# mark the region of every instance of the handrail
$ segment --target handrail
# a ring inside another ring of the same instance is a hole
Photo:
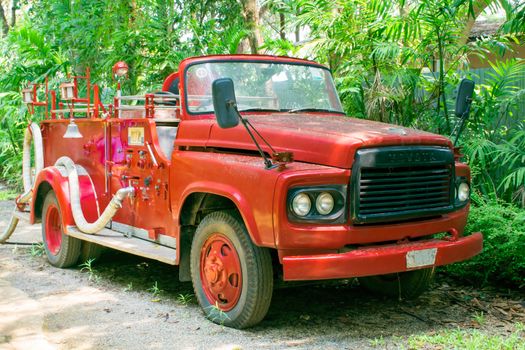
[[[274,99],[277,97],[273,96],[236,96],[237,101],[238,100],[249,100],[268,99]],[[212,99],[212,95],[187,95],[188,100],[207,100]]]
[[[146,105],[121,105],[117,107],[114,108],[117,110],[145,110]],[[181,108],[178,106],[155,106],[155,110],[177,110]]]
[[[180,95],[164,95],[154,94],[152,95],[154,99],[154,100],[175,101],[181,100],[180,99]],[[124,95],[122,96],[118,96],[117,99],[124,101],[139,101],[146,100],[146,96],[142,95]]]
[[[92,109],[84,108],[75,108],[71,109],[70,108],[66,109],[53,109],[52,108],[51,113],[91,113],[94,111]]]

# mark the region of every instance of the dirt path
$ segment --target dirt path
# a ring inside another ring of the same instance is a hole
[[[419,339],[460,329],[468,331],[475,330],[482,336],[506,337],[510,335],[518,337],[518,344],[525,344],[525,332],[516,330],[517,324],[525,322],[525,297],[514,292],[475,289],[453,285],[440,278],[432,290],[416,301],[393,301],[374,299],[353,282],[276,289],[268,316],[257,328],[240,331],[213,324],[205,319],[193,299],[191,284],[178,282],[176,268],[152,261],[114,252],[108,252],[94,265],[91,273],[78,267],[64,270],[52,268],[34,247],[0,244],[0,349],[258,349],[342,349],[415,347]],[[41,240],[40,226],[22,225],[11,238],[11,242],[36,242]],[[0,229],[6,226],[10,203],[0,201]],[[444,348],[432,343],[421,343],[426,348]]]

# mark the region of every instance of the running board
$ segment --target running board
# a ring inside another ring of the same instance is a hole
[[[119,232],[105,228],[95,234],[87,234],[83,233],[75,226],[67,226],[66,233],[70,236],[77,238],[84,241],[90,242],[117,250],[159,261],[172,265],[177,265],[177,258],[176,249],[164,246],[138,238],[132,237],[128,237]]]

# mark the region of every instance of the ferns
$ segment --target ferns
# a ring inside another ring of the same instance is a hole
[[[508,173],[502,180],[499,185],[498,189],[506,192],[510,190],[513,196],[513,199],[520,202],[522,207],[525,207],[525,130],[520,130],[508,141],[506,141],[498,147],[498,153],[495,159],[495,161],[500,163],[504,168],[508,169]]]

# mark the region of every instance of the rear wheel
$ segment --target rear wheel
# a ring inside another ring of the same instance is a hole
[[[63,268],[69,267],[75,264],[78,260],[80,253],[81,241],[75,238],[66,235],[63,230],[62,226],[61,211],[58,201],[54,192],[50,191],[45,197],[42,213],[42,231],[44,246],[48,260],[53,266]]]
[[[434,276],[434,268],[426,268],[428,269],[423,269],[398,273],[384,275],[365,277],[359,278],[360,284],[367,289],[377,295],[385,296],[394,298],[409,299],[414,299],[421,295],[425,291],[426,291]]]
[[[205,217],[199,225],[194,236],[191,249],[191,272],[194,289],[198,300],[206,316],[213,322],[235,328],[245,328],[255,325],[263,319],[267,312],[270,305],[273,289],[273,277],[271,257],[267,249],[258,247],[253,244],[241,219],[238,215],[228,212],[214,212]]]

